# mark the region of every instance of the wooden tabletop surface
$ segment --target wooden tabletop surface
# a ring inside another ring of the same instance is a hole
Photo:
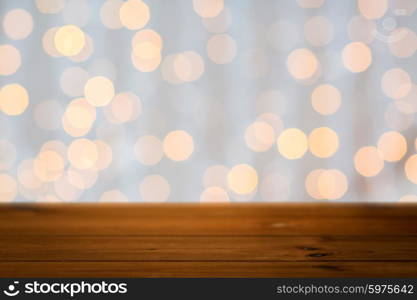
[[[4,204],[0,206],[0,277],[7,277],[417,277],[417,205],[406,204],[206,204]]]

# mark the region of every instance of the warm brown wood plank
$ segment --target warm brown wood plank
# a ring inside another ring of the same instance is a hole
[[[1,277],[184,277],[300,277],[417,277],[417,265],[406,262],[291,262],[172,262],[55,262],[22,262],[16,263],[0,262]]]
[[[386,260],[395,261],[413,261],[417,264],[417,236],[408,237],[404,236],[371,237],[357,236],[292,236],[226,237],[199,236],[193,237],[188,236],[176,237],[166,236],[150,237],[146,236],[140,237],[112,236],[105,237],[61,236],[28,236],[24,237],[0,237],[0,261],[145,261],[290,261],[382,261]]]
[[[368,205],[342,204],[330,205],[329,204],[258,204],[206,205],[180,204],[146,205],[142,204],[110,205],[77,204],[67,205],[54,204],[32,205],[6,205],[0,206],[0,236],[44,235],[202,235],[314,235],[417,235],[417,210],[415,205],[400,204],[382,205]]]

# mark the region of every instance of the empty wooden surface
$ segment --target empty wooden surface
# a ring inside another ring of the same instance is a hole
[[[350,204],[242,204],[220,205],[182,204],[15,204],[0,206],[0,276],[9,277],[211,277],[417,277],[417,206],[404,204],[378,205]]]

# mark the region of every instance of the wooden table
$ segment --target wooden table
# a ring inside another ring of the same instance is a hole
[[[417,277],[417,206],[406,204],[378,205],[356,204],[229,204],[217,205],[187,204],[0,204],[0,276],[5,277],[263,277]]]

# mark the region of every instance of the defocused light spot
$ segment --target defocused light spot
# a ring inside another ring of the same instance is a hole
[[[415,203],[413,202],[417,203],[417,195],[408,194],[410,195],[405,195],[400,198],[399,201],[400,202],[411,203]]]
[[[111,163],[113,158],[113,154],[112,149],[106,142],[99,140],[95,140],[94,142],[96,145],[98,153],[98,156],[94,166],[96,170],[103,170],[107,168],[108,168]]]
[[[176,74],[179,79],[186,82],[189,81],[194,81],[198,79],[203,74],[204,70],[204,62],[200,55],[193,51],[186,51],[176,55],[174,62],[174,70]]]
[[[67,148],[65,144],[62,141],[58,140],[50,140],[43,144],[40,150],[40,152],[47,151],[51,151],[55,152],[60,155],[65,165],[67,162],[66,156],[67,152]]]
[[[0,202],[7,202],[11,201],[16,197],[17,193],[17,184],[14,178],[7,174],[1,172],[0,177]]]
[[[330,128],[326,127],[321,127],[313,130],[310,134],[308,138],[310,152],[317,157],[324,158],[332,156],[337,150],[339,146],[339,141],[338,136],[336,132]]]
[[[311,102],[313,107],[315,111],[323,115],[330,115],[336,112],[339,108],[341,104],[341,95],[338,89],[333,86],[329,84],[324,84],[319,86],[314,89],[311,95]]]
[[[62,55],[56,48],[54,39],[55,37],[56,32],[58,31],[59,27],[55,27],[48,29],[44,34],[42,38],[42,43],[44,51],[49,55],[53,57],[61,57]]]
[[[84,90],[84,95],[88,102],[94,106],[99,107],[107,105],[113,98],[115,93],[113,84],[111,80],[103,76],[95,76],[97,77],[90,78],[85,85]]]
[[[98,152],[97,145],[93,142],[87,139],[83,138],[81,139],[76,139],[69,145],[67,153],[68,158],[72,166],[79,169],[87,169],[93,167],[97,161],[98,157]]]
[[[372,61],[372,53],[368,46],[360,42],[354,42],[345,46],[342,52],[342,57],[344,66],[350,71],[356,73],[365,71],[370,65]]]
[[[118,124],[126,122],[133,121],[138,118],[138,117],[142,112],[142,104],[140,99],[134,94],[130,92],[120,93],[116,95],[108,106],[104,107],[105,116],[107,117],[110,122]]]
[[[62,157],[56,152],[50,150],[46,150],[39,153],[37,157],[34,160],[33,165],[34,173],[41,181],[48,182],[54,181],[58,179],[62,175],[64,168],[64,161]]]
[[[403,135],[398,132],[394,131],[390,131],[385,133],[378,139],[378,149],[382,155],[385,161],[393,162],[401,160],[407,151],[407,144],[406,140]]]
[[[10,115],[19,115],[23,113],[26,109],[29,103],[29,97],[27,92],[25,88],[18,84],[9,84],[4,86],[0,91],[0,108],[5,114]]]
[[[245,164],[240,164],[233,167],[229,172],[227,178],[229,188],[234,192],[238,194],[249,194],[253,192],[256,188],[258,184],[258,176],[256,170],[252,166]]]
[[[407,179],[411,182],[415,184],[417,184],[417,154],[413,154],[415,155],[410,156],[407,160],[404,168]]]
[[[217,16],[208,18],[202,18],[202,23],[203,25],[207,30],[208,31],[212,33],[222,33],[228,30],[232,22],[232,17],[230,12],[228,8],[224,8]]]
[[[120,8],[119,12],[120,20],[123,26],[131,30],[135,30],[143,28],[148,22],[150,17],[149,7],[143,2],[139,0],[129,0],[124,2]]]
[[[288,178],[278,173],[271,173],[266,176],[261,182],[260,187],[260,193],[263,201],[272,202],[281,202],[291,200],[289,199],[290,193],[290,184]]]
[[[264,113],[257,116],[257,121],[265,122],[266,123],[271,126],[274,131],[275,135],[277,135],[278,136],[282,131],[284,129],[284,125],[282,120],[278,115],[271,113]]]
[[[80,67],[70,67],[63,72],[60,77],[60,86],[63,91],[67,96],[71,97],[75,97],[83,95],[84,87],[90,76],[87,71]]]
[[[61,122],[62,108],[59,102],[55,100],[47,100],[38,103],[35,107],[33,117],[37,125],[41,128],[47,130],[56,130],[60,128]]]
[[[58,13],[64,8],[65,4],[65,0],[36,0],[36,5],[39,11],[46,14],[54,14]]]
[[[389,97],[394,99],[398,99],[406,96],[409,92],[412,86],[410,75],[402,69],[398,68],[387,70],[384,74],[381,81],[381,86],[384,93]]]
[[[292,76],[297,79],[302,80],[309,78],[314,75],[318,68],[318,62],[316,56],[309,50],[304,48],[302,49],[297,49],[292,51],[289,55],[287,59],[287,67]]]
[[[358,0],[358,9],[363,16],[369,19],[376,19],[380,18],[385,15],[386,12],[388,8],[388,0]]]
[[[98,176],[98,175],[97,171],[93,169],[89,169],[79,170],[72,167],[70,167],[67,171],[66,173],[68,182],[72,185],[78,189],[83,190],[89,189],[90,188],[96,183]]]
[[[42,182],[34,173],[33,168],[33,161],[34,160],[30,159],[29,160],[25,160],[21,161],[17,169],[17,177],[19,182],[24,188],[29,189],[37,189],[41,187],[43,183]]]
[[[96,110],[94,106],[87,102],[85,98],[77,98],[70,102],[66,110],[62,119],[62,124],[65,131],[70,135],[76,137],[82,136],[88,133],[96,119]]]
[[[322,6],[325,2],[325,0],[297,0],[298,5],[303,8],[318,8]]]
[[[311,18],[305,23],[304,28],[304,34],[307,41],[312,45],[318,47],[326,45],[331,42],[334,36],[334,30],[333,25],[326,17],[320,16],[316,16]]]
[[[20,52],[16,48],[11,45],[0,45],[0,75],[10,75],[15,73],[19,68],[21,64],[21,57]]]
[[[139,191],[140,195],[145,202],[165,202],[168,198],[170,194],[170,186],[166,179],[159,175],[147,175],[140,184]]]
[[[13,9],[6,14],[3,20],[3,25],[4,31],[8,37],[14,40],[19,40],[24,39],[29,36],[33,29],[33,20],[31,14],[25,10],[21,9]]]
[[[187,132],[180,130],[175,130],[177,131],[172,131],[165,136],[163,143],[163,147],[165,155],[172,160],[177,161],[182,161],[188,159],[194,151],[194,144],[193,139]]]
[[[368,147],[363,147],[359,149],[356,153],[354,157],[354,162],[356,171],[363,176],[368,177],[376,176],[383,169],[384,165],[383,154],[376,148],[372,146],[366,146]]]
[[[78,27],[74,25],[66,25],[59,28],[56,32],[54,38],[54,42],[56,50],[61,54],[65,56],[73,56],[78,54],[83,48],[85,44],[85,36],[82,30]]]
[[[348,33],[351,40],[355,42],[371,43],[375,39],[375,35],[376,25],[374,21],[367,19],[361,15],[356,15],[350,19],[348,26]]]
[[[61,199],[65,201],[74,201],[78,199],[82,194],[83,190],[81,190],[72,185],[69,181],[67,177],[63,175],[57,180],[53,182],[55,192],[57,196]]]
[[[85,41],[84,46],[79,53],[73,56],[69,56],[68,58],[73,61],[76,62],[81,62],[85,61],[90,58],[90,57],[94,51],[94,47],[92,38],[87,34],[85,34]]]
[[[15,147],[12,143],[7,140],[0,140],[0,170],[6,170],[10,169],[13,165],[15,161],[17,156],[17,152]]]
[[[227,186],[227,176],[229,172],[229,170],[226,166],[222,165],[215,165],[206,169],[204,173],[203,179],[203,183],[204,187],[218,186],[219,187],[226,188]]]
[[[223,64],[230,63],[234,58],[236,54],[236,43],[233,38],[226,34],[218,34],[220,35],[215,35],[208,40],[207,45],[207,52],[210,59],[214,62],[218,64]]]
[[[231,202],[227,193],[224,189],[220,187],[213,186],[205,189],[201,194],[200,198],[200,202],[215,203],[216,203]]]
[[[318,191],[322,199],[336,200],[342,197],[346,193],[348,186],[347,179],[345,175],[340,171],[335,169],[325,170],[319,174],[318,181],[317,180]]]
[[[312,198],[320,200],[321,199],[335,200],[343,197],[347,190],[348,186],[347,177],[340,171],[336,169],[317,169],[310,172],[307,176],[305,182],[305,187],[307,192]]]
[[[151,135],[147,135],[138,139],[134,147],[135,154],[136,158],[141,164],[146,165],[154,165],[158,163],[162,158],[164,153],[162,143],[157,137]]]
[[[270,149],[274,143],[275,139],[275,134],[274,130],[267,122],[257,121],[253,123],[246,129],[244,137],[247,146],[252,150],[258,152],[262,152],[266,151]]]
[[[222,0],[193,0],[193,7],[196,13],[202,17],[205,18],[212,18],[220,14],[224,7],[224,1]]]
[[[115,202],[119,203],[124,202],[129,202],[129,200],[125,194],[118,190],[111,190],[104,192],[101,196],[99,200],[101,202]]]
[[[291,128],[283,131],[279,137],[277,141],[278,152],[279,151],[281,155],[288,159],[296,159],[300,158],[304,155],[307,150],[308,146],[307,138],[303,131],[297,128]]]
[[[103,3],[103,4],[100,9],[100,19],[104,26],[110,29],[118,29],[122,27],[123,26],[120,19],[119,12],[119,11],[121,7],[124,2],[121,0],[108,0]]]
[[[405,27],[401,27],[396,29],[391,32],[388,41],[388,45],[389,49],[394,56],[401,58],[407,58],[412,56],[416,52],[417,48],[417,35],[410,29]]]

